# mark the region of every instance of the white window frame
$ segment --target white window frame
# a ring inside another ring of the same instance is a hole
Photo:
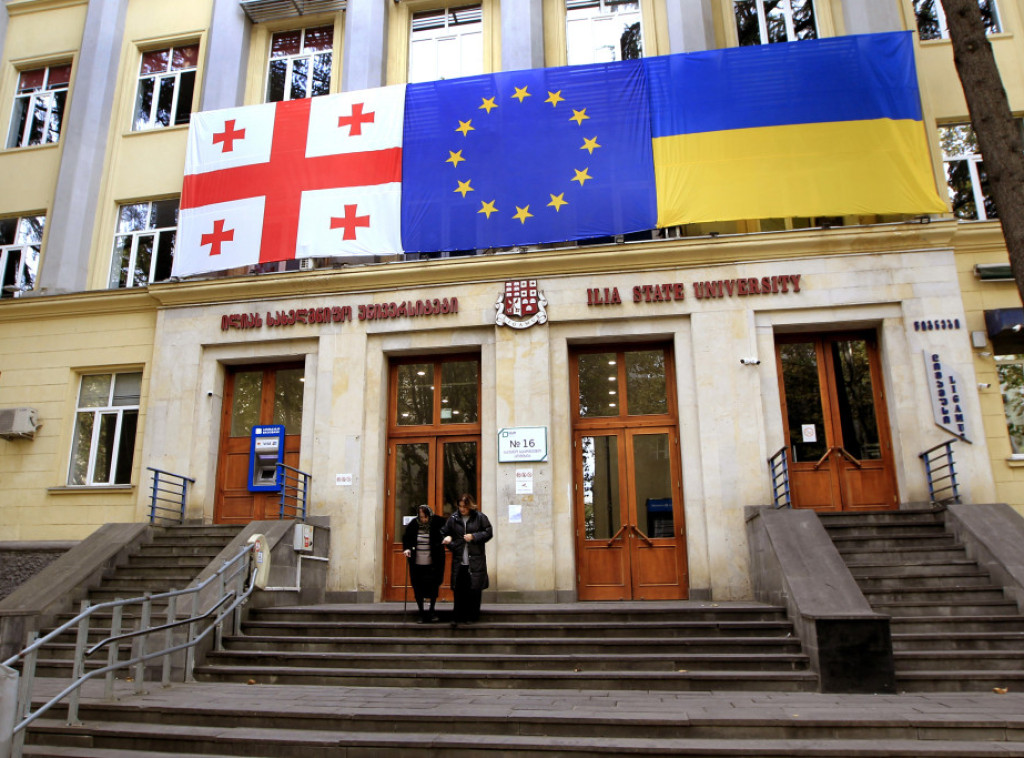
[[[187,116],[191,113],[197,67],[195,64],[178,69],[174,68],[174,51],[189,48],[196,48],[196,60],[198,60],[198,43],[190,43],[143,51],[140,60],[132,127],[133,132],[189,124]],[[168,52],[167,68],[162,72],[143,73],[142,69],[147,55],[164,51]],[[169,123],[165,124],[157,118],[161,92],[165,82],[171,82],[172,96],[169,112],[170,118]],[[184,120],[178,120],[178,107],[182,88],[181,79],[186,74],[192,74],[192,89],[189,95],[188,111]],[[148,111],[144,116],[139,112],[143,93],[143,86],[152,81],[151,101]]]
[[[481,4],[455,7],[446,7],[413,13],[410,24],[408,82],[415,83],[484,74],[483,27],[483,9]]]
[[[643,27],[642,12],[639,0],[625,0],[621,3],[608,0],[566,0],[566,51],[568,65],[577,65],[617,61],[622,59],[619,43],[623,32],[634,23],[640,23],[640,57],[643,57]],[[573,39],[590,39],[596,43],[587,50],[573,46]],[[620,35],[609,45],[616,27]],[[598,55],[603,50],[610,50],[611,55]],[[580,30],[579,34],[572,33],[573,26]]]
[[[918,32],[920,40],[949,39],[949,32],[944,9],[940,0],[930,0],[935,20],[939,33],[937,37],[933,36],[925,37],[922,32],[920,23],[917,23]],[[1001,20],[1001,15],[995,0],[988,0],[991,11],[992,24],[986,28],[986,35],[1001,33],[1002,29]],[[919,17],[918,7],[920,3],[929,0],[914,0],[913,5],[916,23]]]
[[[309,94],[313,84],[317,58],[328,57],[331,73],[328,78],[333,74],[334,63],[333,50],[333,35],[331,49],[318,51],[305,51],[307,32],[328,27],[333,28],[328,24],[318,26],[284,30],[272,33],[270,37],[266,78],[265,97],[265,102],[278,102],[271,99],[271,69],[276,62],[285,61],[286,65],[283,96],[280,101],[288,101],[292,99],[291,85],[295,64],[300,61],[304,61],[308,63],[305,81],[305,97],[310,97],[328,93]],[[273,48],[274,37],[279,34],[293,33],[297,31],[300,33],[299,52],[295,54],[274,55]]]
[[[792,0],[778,0],[778,7],[781,11],[786,31],[786,40],[776,40],[780,41],[798,41],[793,18]],[[759,39],[759,44],[772,44],[773,41],[769,39],[767,14],[765,10],[765,3],[772,0],[749,0],[754,3],[758,19]],[[819,38],[818,19],[818,9],[814,0],[806,0],[811,3],[814,20],[814,38]],[[733,10],[734,28],[739,32],[736,21],[736,2],[733,2]]]
[[[43,83],[39,89],[20,91],[20,84],[16,85],[16,92],[12,108],[8,139],[6,144],[8,148],[20,148],[36,145],[55,143],[59,141],[63,125],[63,114],[66,104],[69,87],[69,82],[50,85],[51,70],[68,68],[70,81],[70,63],[62,63],[19,71],[18,78],[19,84],[23,74],[42,70],[44,74]],[[42,133],[40,142],[32,140],[32,126],[38,120],[32,115],[26,116],[24,124],[19,133],[19,103],[23,104],[25,114],[35,114],[38,109],[44,112]],[[60,121],[55,131],[53,125],[57,110],[61,113]],[[64,97],[63,105],[57,101],[60,95]]]
[[[5,245],[0,237],[0,294],[0,298],[16,298],[26,291],[32,290],[35,284],[41,251],[42,237],[45,230],[45,215],[19,217],[15,219],[15,232],[13,240]],[[14,275],[10,281],[8,276],[9,270],[13,266]],[[38,227],[38,237],[33,229]]]
[[[138,423],[141,398],[142,371],[122,371],[108,373],[84,374],[80,376],[67,480],[68,486],[110,486],[131,484],[131,472],[134,465],[134,451],[138,438]],[[95,377],[109,377],[106,395],[98,404],[83,400],[83,393],[87,381]],[[102,449],[101,433],[104,429],[104,421],[114,424],[111,448],[102,451],[109,457],[105,480],[97,480],[97,474],[105,475],[96,471]],[[118,377],[126,377],[125,382],[132,382],[127,377],[138,376],[138,393],[117,398]],[[132,459],[128,468],[127,482],[123,477],[118,480],[122,447],[130,454]],[[125,431],[125,415],[133,413],[135,421],[130,446],[124,438]],[[88,454],[84,457],[85,469],[76,465],[80,445],[84,442],[88,445]],[[88,441],[84,440],[84,424],[87,418],[92,427],[88,432]]]
[[[1016,367],[1024,378],[1024,354],[994,355],[1000,386],[1000,390],[1004,414],[1011,451],[1011,457],[1017,459],[1024,459],[1024,386],[1017,388],[1016,397],[1010,402],[1015,402],[1018,408],[1010,408],[1007,401],[1007,388],[1001,367],[1006,366]],[[1011,424],[1017,425],[1021,430],[1016,436],[1011,430]]]
[[[108,283],[108,288],[115,289],[146,286],[154,281],[159,267],[170,272],[176,245],[177,225],[157,227],[154,203],[175,203],[175,218],[177,222],[179,198],[170,199],[143,201],[119,205]],[[136,270],[139,257],[140,242],[147,239],[152,239],[149,264],[144,277],[136,277]],[[170,235],[169,250],[169,259],[165,262],[160,258],[161,242],[167,239],[166,235]],[[128,258],[125,267],[127,274],[122,282],[121,271],[122,255],[126,250],[126,242]],[[129,217],[126,221],[126,211],[132,208],[142,208],[142,215]],[[139,224],[129,223],[136,219]]]

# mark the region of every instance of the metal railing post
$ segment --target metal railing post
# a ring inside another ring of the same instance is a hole
[[[108,666],[112,667],[105,676],[104,697],[107,700],[114,700],[114,671],[113,667],[118,661],[120,646],[116,641],[112,643],[108,652]],[[116,639],[121,633],[123,610],[123,606],[118,605],[112,610],[111,637]]]
[[[90,616],[84,615],[79,623],[72,672],[72,681],[80,679],[84,673],[84,654],[88,639]],[[68,715],[67,721],[68,725],[79,725],[78,713],[80,696],[80,690],[76,689],[69,700]],[[90,606],[89,600],[82,600],[81,613],[84,614]]]
[[[176,606],[177,596],[169,597],[166,620],[167,628],[165,634],[165,649],[170,649],[173,645],[173,627],[171,626],[176,619]],[[165,687],[169,686],[171,673],[171,655],[163,656],[163,661],[161,681],[161,685]]]
[[[144,694],[145,664],[144,658],[146,654],[147,634],[140,634],[137,638],[136,658],[140,659],[135,666],[134,684],[136,694]],[[152,609],[152,593],[146,592],[143,597],[142,612],[139,631],[142,632],[150,628]]]

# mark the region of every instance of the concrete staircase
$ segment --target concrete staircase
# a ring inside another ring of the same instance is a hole
[[[37,758],[221,758],[241,755],[268,758],[324,758],[338,756],[581,756],[600,755],[860,757],[875,758],[977,758],[1024,755],[1024,696],[988,696],[988,704],[979,696],[831,696],[814,693],[682,693],[600,690],[576,691],[295,686],[285,685],[193,684],[176,686],[115,703],[87,700],[80,711],[82,725],[66,726],[64,710],[53,711],[31,728],[25,754]]]
[[[447,623],[418,625],[398,607],[356,605],[254,610],[239,637],[225,636],[223,651],[212,652],[194,674],[203,681],[361,686],[556,689],[728,690],[815,691],[818,684],[783,609],[757,604],[648,603],[535,606],[490,606],[479,623],[452,629]]]
[[[95,588],[88,591],[86,599],[93,605],[114,600],[140,597],[146,593],[157,594],[187,587],[216,557],[241,529],[236,526],[208,526],[181,526],[156,528],[152,541],[141,545],[129,558],[126,564],[119,566]],[[72,628],[41,649],[36,670],[38,677],[70,677],[74,655],[76,632]],[[109,635],[112,621],[112,610],[100,610],[94,615],[90,624],[89,645]],[[121,632],[127,631],[139,622],[138,606],[127,606],[124,611]],[[167,610],[167,601],[153,601],[152,617],[155,623],[162,621]],[[55,627],[69,620],[81,610],[79,605],[73,612],[60,616]],[[105,665],[106,661],[90,660],[86,663],[87,670]]]
[[[901,692],[987,692],[997,688],[1024,689],[1024,618],[1017,607],[967,553],[946,528],[943,508],[863,513],[820,514],[824,526],[874,611],[890,615],[897,685]]]

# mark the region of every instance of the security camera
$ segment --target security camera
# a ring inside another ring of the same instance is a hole
[[[741,358],[739,362],[743,365],[759,365],[761,361],[756,358]]]

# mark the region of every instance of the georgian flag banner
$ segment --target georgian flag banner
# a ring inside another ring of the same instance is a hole
[[[948,208],[937,192],[921,110],[911,32],[893,32],[708,51],[584,66],[505,72],[192,114],[173,274],[181,276],[297,258],[481,249],[593,238],[689,223],[782,217],[943,213]]]
[[[402,140],[405,100],[405,84],[377,89],[198,113],[192,116],[179,218],[179,231],[172,275],[181,276],[297,258],[349,255],[377,255],[401,252],[400,227]]]

